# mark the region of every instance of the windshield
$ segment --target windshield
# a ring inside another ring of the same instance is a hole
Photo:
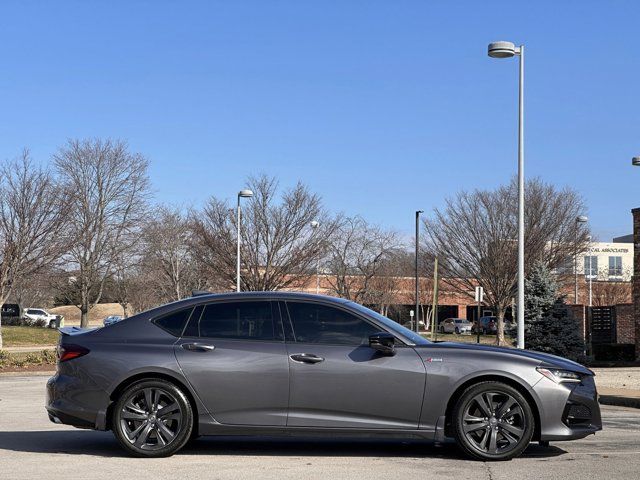
[[[402,335],[417,345],[426,345],[432,343],[420,335],[406,328],[394,321],[372,310],[354,302],[349,301],[348,305],[364,314],[374,318],[384,325]]]

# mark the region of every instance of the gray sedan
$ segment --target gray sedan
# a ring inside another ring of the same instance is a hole
[[[173,454],[198,435],[295,435],[401,437],[442,441],[452,437],[466,454],[480,460],[505,460],[519,455],[533,439],[542,442],[582,438],[601,429],[601,420],[592,371],[574,362],[542,353],[485,346],[431,342],[375,312],[351,302],[323,296],[277,292],[264,292],[198,296],[159,307],[99,329],[62,328],[57,374],[48,381],[46,406],[51,421],[83,428],[112,431],[122,447],[135,456],[158,457]]]

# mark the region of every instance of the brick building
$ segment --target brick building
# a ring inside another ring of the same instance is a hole
[[[636,208],[632,210],[633,220],[634,260],[634,275],[632,280],[633,288],[633,299],[635,322],[636,359],[640,360],[640,208]]]

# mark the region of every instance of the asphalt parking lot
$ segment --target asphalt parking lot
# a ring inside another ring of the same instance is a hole
[[[129,458],[122,452],[109,432],[86,431],[50,423],[44,409],[46,376],[12,377],[0,377],[0,479],[109,479],[128,478],[157,480],[166,478],[187,479],[352,479],[427,478],[484,479],[638,479],[640,470],[640,410],[603,406],[604,430],[597,435],[573,442],[558,442],[545,449],[533,443],[521,458],[509,462],[485,463],[464,460],[454,445],[436,446],[420,442],[340,441],[216,438],[198,440],[174,457],[150,460]]]

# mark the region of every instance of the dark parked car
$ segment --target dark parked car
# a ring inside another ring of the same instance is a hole
[[[494,316],[485,316],[481,317],[480,316],[479,325],[477,321],[473,323],[472,333],[491,334],[497,334],[497,318]],[[478,327],[481,330],[478,333]]]
[[[432,343],[392,321],[353,302],[322,296],[277,292],[264,292],[199,296],[162,306],[99,329],[62,328],[57,373],[47,382],[47,408],[51,421],[100,430],[112,430],[119,443],[133,455],[151,457],[172,455],[197,435],[301,435],[394,437],[419,438],[438,441],[451,436],[468,455],[483,460],[505,460],[519,455],[532,440],[545,441],[579,439],[602,429],[593,372],[577,363],[547,354],[471,344]]]

